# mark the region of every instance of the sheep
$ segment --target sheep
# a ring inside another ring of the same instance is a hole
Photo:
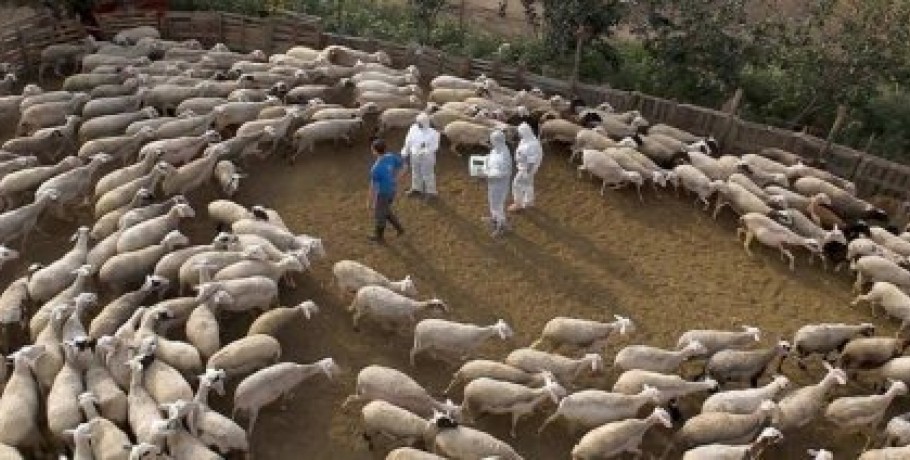
[[[165,234],[159,243],[132,250],[121,252],[107,260],[101,267],[98,273],[99,282],[108,287],[111,292],[119,293],[143,279],[145,275],[153,270],[156,263],[166,254],[177,248],[189,244],[189,239],[177,230],[173,230]]]
[[[164,115],[170,114],[175,112],[178,105],[185,100],[197,97],[204,97],[210,91],[216,83],[212,81],[204,81],[195,85],[189,86],[183,86],[171,83],[166,83],[153,86],[145,92],[143,100],[145,105],[154,108]]]
[[[462,414],[469,419],[475,418],[485,413],[499,414],[508,413],[512,415],[511,434],[515,438],[517,424],[522,418],[531,414],[544,402],[549,399],[558,404],[560,399],[566,395],[565,389],[555,381],[551,375],[547,375],[543,386],[539,388],[529,388],[515,383],[499,381],[484,377],[476,379],[467,384],[464,389],[464,399],[462,405]]]
[[[139,356],[128,361],[131,371],[128,395],[129,407],[129,425],[138,443],[151,443],[156,439],[154,429],[155,425],[163,421],[158,405],[143,386],[143,365]]]
[[[211,244],[192,246],[178,250],[166,255],[155,264],[154,275],[160,278],[168,281],[171,285],[176,285],[179,280],[179,272],[180,268],[190,257],[204,252],[217,251],[224,251],[234,249],[238,249],[238,240],[235,234],[219,233],[213,240]]]
[[[76,351],[86,345],[85,341],[75,342],[63,341],[63,349],[65,358],[63,367],[56,376],[47,396],[47,416],[49,432],[58,439],[62,439],[65,430],[74,428],[82,422],[82,414],[78,402],[78,396],[86,390],[82,375],[82,369],[76,360]]]
[[[42,212],[49,206],[56,201],[59,194],[56,190],[51,189],[35,195],[35,200],[31,203],[9,211],[0,214],[0,244],[4,245],[21,236],[20,245],[20,252],[25,248],[28,237],[32,231],[36,228],[38,219]]]
[[[138,26],[121,30],[112,38],[112,42],[121,45],[135,45],[149,40],[147,39],[160,39],[161,37],[160,33],[154,26]]]
[[[388,66],[392,65],[392,61],[386,52],[380,51],[371,53],[354,49],[339,45],[331,45],[326,47],[321,51],[316,59],[332,63],[338,65],[350,66],[352,67],[359,63],[376,63]],[[295,51],[293,55],[302,56],[301,52]],[[289,50],[288,54],[292,54]]]
[[[796,360],[801,369],[806,370],[804,361],[806,357],[817,354],[827,358],[833,352],[841,352],[844,346],[851,340],[859,336],[872,336],[875,332],[875,325],[868,323],[857,324],[853,325],[841,323],[823,323],[806,325],[797,330],[792,341],[792,355]]]
[[[279,227],[283,227],[287,230],[286,226],[280,221],[280,216],[275,212],[260,207],[264,213],[260,213],[260,217],[256,217],[254,211],[258,206],[254,206],[249,210],[231,200],[212,200],[207,207],[209,217],[221,225],[226,226],[231,226],[236,222],[242,219],[255,218],[266,221]]]
[[[745,235],[744,242],[744,247],[750,258],[753,254],[749,248],[753,239],[757,240],[767,246],[778,249],[782,259],[786,256],[789,260],[789,266],[791,271],[795,270],[795,259],[793,255],[785,246],[803,246],[814,254],[822,253],[821,243],[817,240],[812,238],[805,238],[797,234],[763,214],[751,212],[741,216],[739,220],[740,225],[737,229],[737,239]]]
[[[82,225],[70,239],[76,243],[72,249],[50,264],[40,268],[30,274],[28,284],[28,293],[31,300],[36,303],[44,303],[62,291],[75,280],[76,276],[75,270],[85,263],[89,247],[89,228]]]
[[[869,219],[886,220],[887,216],[882,211],[877,209],[866,201],[860,199],[843,189],[824,180],[813,177],[803,177],[793,182],[793,190],[808,196],[823,193],[830,197],[832,203],[832,207],[842,216],[847,219]]]
[[[193,97],[185,100],[179,103],[175,109],[175,113],[178,117],[185,113],[191,113],[194,115],[207,115],[228,102],[227,98],[219,97]]]
[[[31,318],[29,323],[30,337],[35,338],[44,330],[49,320],[49,317],[54,307],[58,305],[71,303],[78,295],[87,291],[89,280],[93,273],[93,268],[88,265],[83,265],[74,271],[77,275],[70,285],[55,295],[37,310]]]
[[[212,147],[206,149],[202,156],[188,162],[178,168],[175,167],[169,163],[164,163],[164,166],[168,171],[161,184],[162,193],[166,196],[172,196],[180,194],[186,194],[193,190],[197,189],[210,180],[215,170],[215,166],[223,154],[223,148],[219,148],[219,144],[213,144]]]
[[[556,411],[544,421],[538,430],[538,435],[542,433],[546,427],[560,420],[566,420],[568,435],[573,435],[581,429],[587,431],[605,424],[636,417],[643,407],[649,404],[658,404],[660,400],[660,391],[650,386],[645,386],[640,393],[631,395],[605,392],[600,390],[583,390],[567,396],[560,401]]]
[[[90,324],[88,334],[91,339],[96,340],[103,336],[113,334],[120,325],[124,323],[152,292],[166,290],[169,283],[167,279],[156,275],[147,275],[144,282],[140,288],[134,291],[126,293],[114,299],[101,309],[99,313],[95,316]]]
[[[163,151],[159,159],[176,166],[190,161],[196,156],[203,146],[215,143],[220,142],[221,138],[219,134],[213,130],[209,130],[200,135],[190,136],[161,138],[146,145],[140,150],[140,155],[146,155],[153,151]],[[159,137],[161,128],[159,128]]]
[[[567,385],[576,381],[589,367],[590,373],[595,375],[603,371],[603,359],[599,354],[589,353],[578,359],[574,359],[529,348],[519,348],[509,353],[504,362],[508,364],[528,372],[537,372],[543,370],[551,372],[556,376],[557,380]]]
[[[744,351],[740,350],[721,350],[711,356],[705,367],[705,372],[721,384],[732,381],[748,381],[753,388],[757,386],[758,380],[775,359],[779,359],[777,373],[781,366],[791,347],[788,341],[779,341],[777,345],[771,348]]]
[[[0,332],[3,338],[0,342],[0,346],[4,350],[10,350],[10,337],[14,333],[11,331],[23,327],[27,318],[26,309],[29,299],[27,284],[29,279],[25,276],[15,280],[8,284],[0,296]],[[4,371],[6,367],[0,366]],[[1,383],[4,378],[0,378]]]
[[[20,116],[20,120],[16,130],[17,136],[27,136],[42,128],[47,128],[66,124],[66,116],[79,114],[90,99],[87,93],[77,93],[69,100],[62,102],[50,102],[34,105],[22,111]]]
[[[39,162],[37,157],[29,155],[20,157],[6,161],[0,162],[0,174],[5,174],[15,172],[37,166]]]
[[[150,335],[141,339],[138,345],[137,354],[143,365],[143,383],[149,395],[159,404],[165,404],[192,398],[193,394],[191,387],[178,370],[163,359],[156,358],[157,349],[160,338]]]
[[[739,184],[734,182],[725,182],[717,186],[718,195],[713,216],[715,220],[724,206],[729,206],[736,214],[741,216],[750,213],[767,215],[772,209],[759,197],[750,192]]]
[[[231,224],[231,229],[235,234],[242,235],[251,234],[264,238],[281,251],[289,251],[303,249],[307,249],[315,243],[308,237],[304,235],[295,235],[289,231],[286,227],[277,223],[279,219],[262,209],[257,211],[254,207],[251,218],[244,218],[236,221]],[[263,219],[264,215],[268,215],[268,220]]]
[[[39,129],[29,136],[13,138],[3,144],[3,150],[21,157],[27,157],[33,153],[39,154],[43,162],[58,161],[63,154],[77,147],[75,138],[78,125],[81,121],[81,117],[74,115],[67,115],[63,126],[57,126]],[[10,168],[5,164],[3,169],[6,170]]]
[[[641,193],[641,188],[644,178],[637,172],[624,170],[613,158],[602,152],[594,150],[584,150],[582,153],[582,163],[578,168],[579,177],[582,172],[587,172],[603,181],[599,194],[604,195],[605,190],[608,185],[615,190],[630,183],[635,184],[640,200],[643,201]]]
[[[249,421],[247,434],[252,434],[258,413],[261,408],[281,397],[285,403],[292,398],[297,387],[306,380],[320,373],[324,374],[331,380],[338,371],[338,367],[332,358],[325,358],[312,364],[282,363],[275,364],[259,371],[243,379],[235,390],[233,416],[242,411],[246,412]]]
[[[202,367],[202,361],[199,351],[190,344],[182,341],[172,340],[163,337],[157,331],[163,321],[175,319],[175,315],[170,309],[156,306],[145,313],[135,333],[133,341],[140,350],[140,354],[147,355],[149,359],[160,359],[163,363],[183,373],[195,372]],[[143,365],[148,366],[151,361]],[[169,374],[175,374],[169,370]],[[165,390],[168,385],[164,385]]]
[[[96,220],[90,232],[92,239],[97,241],[103,239],[117,231],[120,219],[125,214],[131,210],[151,204],[153,197],[151,192],[146,188],[139,188],[134,195],[131,201],[124,205],[112,211],[105,214]]]
[[[79,141],[83,143],[96,139],[124,134],[128,126],[136,121],[157,118],[159,113],[154,107],[146,107],[138,111],[98,117],[87,121],[81,124],[78,135]]]
[[[388,132],[392,129],[407,129],[414,123],[418,114],[422,112],[420,109],[412,108],[388,108],[381,112],[377,125],[377,134],[381,135]],[[365,107],[373,107],[370,105],[365,105]]]
[[[777,405],[773,401],[764,400],[755,411],[745,414],[734,414],[722,412],[703,413],[689,419],[675,435],[673,443],[666,446],[665,455],[675,445],[680,445],[685,448],[689,448],[713,444],[742,444],[747,443],[758,435],[771,424],[774,413],[777,409]]]
[[[199,269],[202,265],[214,272],[228,265],[247,258],[265,259],[266,255],[260,247],[255,246],[239,249],[235,240],[229,248],[223,246],[187,256],[180,266],[177,272],[177,278],[179,282],[179,293],[183,293],[189,288],[207,280],[202,279]]]
[[[605,424],[589,432],[582,437],[573,448],[571,452],[572,460],[591,460],[612,457],[627,452],[640,456],[641,452],[640,447],[644,434],[654,425],[661,424],[668,428],[672,427],[672,421],[668,413],[663,409],[658,407],[647,417],[643,419],[629,419]]]
[[[541,142],[549,142],[556,141],[571,144],[575,142],[579,134],[584,128],[568,120],[560,119],[550,119],[541,124],[539,128],[539,135]]]
[[[634,323],[628,318],[614,314],[615,321],[607,323],[589,320],[564,317],[557,317],[550,320],[546,323],[539,338],[529,346],[533,349],[539,349],[545,347],[555,351],[561,348],[569,348],[575,350],[580,350],[584,353],[593,352],[601,352],[610,337],[616,333],[622,336],[634,332],[635,328]]]
[[[0,79],[0,96],[7,96],[12,94],[13,88],[18,79],[15,73],[6,73],[2,79]]]
[[[409,275],[399,281],[391,281],[385,276],[373,269],[356,261],[348,260],[342,260],[337,262],[333,265],[332,272],[334,276],[335,283],[343,292],[350,293],[354,293],[363,286],[371,285],[382,286],[401,294],[409,296],[414,296],[418,294],[413,281]]]
[[[20,254],[15,250],[2,245],[0,245],[0,268],[5,265],[18,259]]]
[[[418,83],[418,78],[411,74],[393,75],[378,71],[362,71],[352,76],[351,79],[355,84],[364,81],[379,81],[398,86],[410,85]],[[431,83],[431,87],[433,87],[432,82]]]
[[[851,263],[851,269],[856,271],[856,280],[854,284],[854,292],[859,292],[866,282],[888,282],[897,286],[902,289],[910,289],[910,271],[902,267],[906,264],[898,264],[884,257],[873,255],[863,256]]]
[[[97,407],[100,403],[97,397],[91,392],[86,392],[78,395],[78,402],[92,430],[92,437],[91,448],[95,458],[101,458],[115,460],[127,460],[130,454],[123,448],[130,444],[129,439],[126,434],[111,421],[101,416],[98,412]]]
[[[430,88],[434,89],[443,88],[455,89],[474,90],[482,86],[479,80],[470,80],[450,75],[440,75],[430,80]]]
[[[874,226],[870,228],[870,239],[882,246],[902,256],[910,258],[910,241],[905,240],[883,228]]]
[[[586,149],[603,151],[617,146],[616,142],[611,139],[600,131],[596,129],[585,129],[579,129],[573,140],[571,149],[572,153],[569,158],[569,162],[574,161],[581,152]],[[548,120],[544,125],[551,122],[556,120]]]
[[[888,447],[902,447],[910,445],[910,414],[905,413],[894,417],[887,423],[885,430],[885,440],[884,445]]]
[[[194,217],[195,213],[189,205],[184,203],[178,203],[171,208],[167,214],[150,219],[132,226],[123,230],[118,239],[116,245],[117,253],[121,254],[140,249],[153,245],[156,241],[160,241],[170,232],[176,229],[181,219]]]
[[[698,200],[705,204],[704,208],[707,212],[710,206],[709,198],[722,187],[723,182],[718,180],[712,180],[700,170],[691,165],[683,164],[675,167],[673,170],[681,185],[686,189],[696,194]]]
[[[442,411],[460,419],[461,415],[461,408],[455,405],[449,400],[442,402],[433,399],[424,388],[407,375],[395,369],[377,365],[370,365],[360,370],[356,380],[355,393],[347,397],[342,405],[343,408],[353,403],[377,400],[383,400],[414,413],[422,417],[429,417],[436,411]]]
[[[154,130],[150,127],[143,127],[134,133],[121,136],[114,136],[91,140],[82,145],[79,150],[77,156],[80,158],[89,158],[98,153],[105,153],[116,159],[120,159],[124,166],[133,162],[141,147],[150,141],[154,138]]]
[[[671,402],[691,394],[713,390],[719,386],[713,379],[708,378],[703,381],[690,382],[676,375],[671,375],[634,369],[622,373],[611,388],[613,392],[629,395],[633,395],[642,391],[646,385],[660,390],[661,405]]]
[[[134,164],[114,170],[99,179],[95,185],[94,191],[94,195],[96,199],[100,198],[112,190],[149,175],[154,170],[161,152],[156,151],[144,156],[140,157],[138,162]],[[117,208],[117,203],[122,206],[122,202],[119,201],[106,208],[100,216]],[[125,194],[136,185],[131,187],[122,189],[118,194]],[[144,181],[136,183],[141,186],[152,179],[147,177]],[[161,174],[165,172],[163,170],[158,172]],[[133,190],[134,195],[138,189]]]
[[[331,140],[335,145],[340,140],[344,140],[348,145],[352,145],[352,136],[355,131],[361,128],[363,121],[360,117],[351,119],[340,119],[324,120],[312,122],[298,129],[293,136],[293,140],[296,146],[295,153],[291,155],[289,159],[291,163],[295,162],[297,157],[305,151],[313,152],[317,142]]]
[[[34,339],[35,344],[43,347],[43,354],[32,366],[32,370],[39,385],[45,392],[50,389],[57,374],[63,366],[64,360],[62,345],[62,326],[74,309],[72,304],[60,304],[51,308],[50,317],[47,325]]]
[[[88,202],[95,173],[105,164],[112,159],[106,154],[100,153],[95,155],[85,165],[74,168],[43,182],[36,191],[36,195],[53,189],[57,194],[54,205],[73,204],[82,204],[82,202]]]
[[[147,119],[141,119],[130,123],[124,132],[125,135],[134,135],[139,131],[146,128],[150,128],[154,134],[152,139],[157,139],[157,130],[162,126],[173,121],[185,119],[195,115],[189,112],[184,112],[178,117],[163,116]]]
[[[423,108],[423,103],[421,98],[415,95],[403,95],[378,92],[361,92],[355,98],[355,106],[362,106],[368,104],[373,104],[381,112],[393,108]],[[327,98],[330,102],[332,99]]]
[[[746,458],[759,458],[764,450],[769,446],[780,441],[783,437],[782,433],[774,427],[766,427],[759,434],[757,438],[749,444],[745,445],[734,445],[714,444],[702,445],[686,451],[683,455],[682,460],[704,460],[708,459],[719,460],[731,459],[732,460],[740,460]]]
[[[300,319],[308,320],[320,311],[318,305],[308,299],[294,307],[283,307],[272,309],[261,314],[253,322],[250,326],[246,335],[250,336],[258,334],[262,334],[269,335],[276,338],[281,328]]]
[[[858,457],[858,460],[880,460],[901,459],[910,455],[910,447],[905,446],[903,447],[886,447],[878,449],[871,449],[864,452]],[[833,460],[833,454],[828,453],[829,457],[816,457],[825,460]]]
[[[785,432],[803,427],[821,415],[827,403],[827,396],[836,385],[846,385],[847,377],[846,373],[842,370],[823,363],[827,372],[819,383],[797,389],[789,393],[778,402],[778,417],[775,423],[776,427]]]
[[[453,375],[452,380],[443,393],[449,393],[456,385],[479,378],[484,377],[491,378],[496,380],[516,383],[532,387],[541,386],[544,381],[544,372],[533,373],[525,371],[516,367],[496,361],[484,360],[471,360],[463,364]]]
[[[213,123],[213,129],[220,131],[233,126],[238,126],[249,121],[255,120],[260,112],[265,108],[280,106],[280,99],[270,96],[265,101],[259,102],[227,102],[213,109],[215,115]]]
[[[82,56],[92,52],[97,49],[98,45],[91,36],[87,36],[81,43],[59,43],[50,45],[42,49],[39,56],[40,62],[38,70],[38,81],[43,80],[44,75],[48,68],[52,68],[57,77],[63,76],[63,66],[68,65],[77,68]]]
[[[848,243],[846,259],[852,262],[857,260],[861,257],[874,255],[882,257],[898,264],[904,263],[909,259],[899,255],[890,250],[879,245],[870,239],[863,237],[857,237]]]
[[[199,352],[202,358],[207,359],[220,349],[219,325],[216,315],[221,305],[232,302],[233,298],[226,291],[215,291],[210,295],[199,300],[199,304],[194,308],[187,319],[185,326],[185,334],[188,340]]]
[[[129,229],[136,225],[167,214],[171,209],[180,204],[187,204],[186,198],[182,195],[176,195],[165,201],[154,203],[128,210],[119,217],[117,224],[118,229],[122,231]]]
[[[407,410],[381,400],[375,400],[366,404],[361,410],[361,417],[363,429],[363,436],[367,442],[370,450],[374,450],[374,440],[378,435],[404,445],[412,445],[422,440],[426,425],[426,420]]]
[[[29,345],[21,348],[7,358],[13,361],[13,370],[3,390],[3,395],[0,399],[0,444],[25,451],[40,452],[41,438],[38,422],[39,414],[39,390],[32,372],[37,361],[44,353],[44,347],[40,345]]]
[[[257,334],[238,339],[224,346],[207,360],[206,368],[213,369],[223,369],[228,377],[232,377],[251,373],[257,370],[278,362],[281,355],[281,347],[276,339],[267,335]]]
[[[347,101],[355,88],[354,83],[346,78],[342,78],[330,86],[319,84],[305,84],[296,86],[289,90],[284,98],[284,102],[288,104],[307,104],[314,99],[319,99],[326,102],[335,103],[339,103]],[[361,93],[354,103],[362,101],[364,104],[373,98],[386,101],[394,101],[407,100],[411,98],[417,99],[416,96],[411,96],[383,93]],[[383,107],[382,103],[378,107]]]
[[[92,99],[85,104],[81,111],[82,117],[87,120],[101,116],[133,111],[141,109],[145,88],[140,88],[136,93],[131,95]]]
[[[910,295],[906,294],[899,287],[887,282],[875,282],[867,293],[859,295],[851,302],[851,306],[855,306],[860,302],[864,301],[870,303],[870,311],[875,317],[875,307],[880,306],[886,313],[895,318],[901,320],[901,325],[898,331],[900,332],[910,325]]]
[[[693,357],[703,356],[707,351],[705,347],[696,341],[692,341],[680,350],[668,350],[642,345],[633,345],[625,347],[618,352],[614,359],[614,367],[623,370],[638,369],[664,373],[673,373],[678,372],[680,365]]]
[[[355,331],[364,316],[371,317],[387,327],[396,327],[400,328],[414,323],[416,313],[431,308],[438,308],[448,312],[448,306],[439,299],[433,299],[426,301],[417,301],[404,296],[382,286],[367,285],[359,289],[347,311],[353,313],[353,324]]]
[[[222,290],[231,295],[233,301],[222,305],[222,310],[240,312],[255,309],[266,310],[278,303],[278,283],[271,279],[260,275],[248,276],[250,277],[201,283],[197,288],[199,299],[210,296],[213,291]]]
[[[18,205],[23,195],[30,191],[37,190],[40,185],[51,178],[57,176],[82,165],[82,161],[75,157],[70,156],[62,159],[57,164],[46,166],[34,166],[18,171],[7,173],[0,180],[0,199],[5,209],[12,209]]]
[[[907,385],[901,381],[893,381],[884,394],[865,396],[842,397],[834,400],[825,410],[825,418],[834,424],[842,431],[852,432],[858,431],[866,435],[866,443],[863,448],[864,451],[871,442],[874,433],[892,402],[898,396],[906,395],[908,391]]]
[[[513,330],[501,319],[492,325],[483,327],[470,324],[464,324],[438,319],[425,319],[417,323],[414,330],[414,344],[410,353],[411,364],[415,366],[415,358],[418,353],[429,351],[432,356],[446,360],[465,361],[472,352],[489,338],[497,336],[503,340],[507,340],[513,336]]]
[[[762,402],[766,400],[773,400],[791,383],[787,377],[778,375],[773,378],[769,383],[762,387],[739,390],[726,391],[709,396],[704,402],[702,406],[701,413],[723,412],[737,414],[746,414],[751,413],[757,410]]]
[[[415,95],[420,96],[422,92],[419,86],[415,84],[401,85],[397,85],[375,80],[368,80],[356,82],[351,79],[356,92],[367,92],[386,93],[400,95]]]
[[[367,71],[383,73],[387,75],[400,76],[412,76],[415,78],[419,78],[420,72],[416,65],[410,65],[403,69],[395,69],[390,67],[390,66],[379,63],[363,61],[359,61],[353,65],[354,69],[358,72],[363,72]]]
[[[215,165],[213,174],[224,195],[230,197],[236,194],[239,189],[241,179],[245,178],[246,174],[240,173],[233,162],[226,160],[220,160]]]
[[[98,303],[98,298],[97,294],[88,292],[81,292],[70,300],[74,307],[73,311],[64,323],[62,330],[62,337],[64,341],[76,341],[85,338],[87,333],[81,319],[85,314],[86,310],[96,307]]]
[[[89,94],[93,99],[107,97],[125,96],[133,94],[142,86],[149,84],[148,77],[143,74],[129,77],[119,83],[108,83],[99,85],[94,87],[89,90]]]
[[[309,117],[307,121],[321,121],[341,119],[341,120],[354,119],[363,119],[368,115],[378,113],[378,108],[373,104],[367,103],[357,108],[331,107],[326,107],[318,110]],[[400,109],[403,110],[414,110],[412,109]]]
[[[731,348],[740,349],[748,347],[754,343],[760,341],[760,329],[749,326],[742,326],[742,331],[700,330],[690,330],[682,334],[678,340],[677,344],[677,348],[683,348],[693,341],[697,341],[703,345],[707,350],[706,356],[709,357],[722,350]]]
[[[486,433],[472,428],[461,426],[456,422],[452,416],[436,411],[426,425],[423,437],[434,453],[440,453],[446,458],[475,458],[480,459],[495,458],[505,460],[523,460],[509,445]]]
[[[874,369],[901,355],[910,343],[910,338],[863,337],[851,339],[844,347],[836,362],[837,366],[847,371],[862,369]]]
[[[249,452],[249,444],[246,433],[240,426],[230,419],[208,407],[208,394],[212,388],[220,395],[224,395],[224,387],[223,383],[226,376],[222,370],[208,369],[203,375],[199,376],[199,387],[194,399],[190,402],[180,400],[172,404],[170,408],[181,414],[189,432],[207,446],[213,446],[223,454],[233,451]]]
[[[289,109],[283,117],[276,119],[256,120],[244,123],[236,132],[235,137],[248,138],[253,138],[267,134],[266,139],[271,142],[271,146],[269,154],[273,155],[277,149],[281,140],[285,138],[292,124],[296,123],[302,119],[302,112],[297,109]],[[259,151],[259,145],[255,149]]]
[[[830,229],[835,227],[839,227],[843,228],[846,224],[830,207],[832,202],[829,197],[823,193],[818,193],[809,198],[807,208],[807,212],[812,221],[817,225],[824,229]]]
[[[278,261],[248,259],[239,261],[218,270],[214,278],[215,281],[223,281],[234,280],[256,276],[263,276],[278,283],[284,279],[289,287],[294,287],[293,273],[301,272],[309,268],[309,262],[302,252],[293,251],[283,255]]]
[[[490,148],[490,135],[493,129],[488,127],[471,122],[456,120],[445,126],[443,133],[450,143],[450,149],[458,155],[461,156],[461,149],[465,147],[479,147]]]

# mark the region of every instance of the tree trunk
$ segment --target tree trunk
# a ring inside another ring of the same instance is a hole
[[[570,82],[570,87],[574,94],[578,83],[580,62],[581,58],[581,53],[584,39],[583,34],[578,34],[578,37],[576,39],[576,45],[574,61],[571,79]]]
[[[736,115],[742,99],[743,95],[743,88],[738,88],[733,96],[724,103],[721,110],[725,113]]]
[[[827,137],[827,142],[833,142],[835,138],[841,129],[843,125],[846,120],[847,114],[847,108],[844,104],[840,104],[837,109],[836,118],[831,128]]]

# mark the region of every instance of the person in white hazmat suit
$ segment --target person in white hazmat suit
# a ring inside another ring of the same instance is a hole
[[[533,132],[530,126],[526,123],[521,123],[518,127],[518,132],[520,136],[520,141],[515,152],[515,162],[517,171],[512,185],[513,203],[509,208],[510,211],[519,211],[533,206],[535,197],[534,188],[534,178],[540,166],[543,155],[542,145]]]
[[[493,229],[492,236],[497,237],[502,235],[508,228],[505,208],[508,197],[512,172],[512,158],[503,132],[495,129],[490,136],[492,149],[488,157],[484,173],[488,186],[488,201],[491,215],[489,219]]]
[[[435,172],[436,154],[439,147],[440,137],[439,132],[430,126],[430,118],[424,111],[417,115],[415,123],[409,128],[402,151],[404,157],[410,159],[411,173],[411,187],[407,192],[408,196],[423,195],[427,197],[435,197],[437,193]]]

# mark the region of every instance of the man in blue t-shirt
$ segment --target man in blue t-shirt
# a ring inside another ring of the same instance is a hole
[[[396,192],[396,180],[405,172],[405,164],[402,157],[396,153],[386,151],[386,145],[383,139],[376,138],[371,145],[371,149],[376,160],[370,171],[370,188],[368,200],[368,206],[374,211],[375,227],[375,234],[368,239],[378,243],[384,243],[384,233],[386,222],[390,223],[396,230],[399,236],[405,232],[393,211],[392,206]]]

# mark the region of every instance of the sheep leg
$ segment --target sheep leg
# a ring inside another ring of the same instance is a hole
[[[362,315],[361,311],[356,311],[353,316],[353,330],[356,332],[360,331],[359,330],[359,322]]]
[[[558,411],[555,412],[544,421],[538,429],[537,432],[538,435],[541,435],[545,428],[551,424],[557,421],[561,415]]]
[[[719,199],[715,205],[715,209],[713,215],[713,219],[716,220],[721,210],[727,203],[724,201]]]
[[[607,184],[606,180],[604,180],[600,189],[600,194],[601,196],[605,196],[605,190],[607,186]]]
[[[744,248],[747,254],[751,257],[753,257],[753,254],[750,249],[750,246],[754,237],[754,234],[750,231],[746,230],[745,233]]]
[[[447,394],[458,384],[460,380],[458,375],[456,374],[451,381],[444,391],[445,392],[442,393]]]
[[[781,253],[785,255],[786,255],[789,260],[789,267],[791,271],[795,271],[795,258],[792,253],[788,250],[781,248]]]
[[[853,292],[857,293],[861,292],[862,287],[864,283],[863,282],[863,277],[861,272],[857,270],[857,275],[856,280],[853,287]]]
[[[416,355],[423,349],[419,342],[419,337],[415,336],[414,344],[410,352],[410,362],[412,367],[416,366],[415,359]]]
[[[258,414],[258,408],[250,408],[249,423],[247,431],[248,437],[251,438],[253,433],[255,424]]]
[[[643,198],[641,190],[641,187],[638,185],[636,185],[637,192],[640,202],[644,203],[643,202]]]

